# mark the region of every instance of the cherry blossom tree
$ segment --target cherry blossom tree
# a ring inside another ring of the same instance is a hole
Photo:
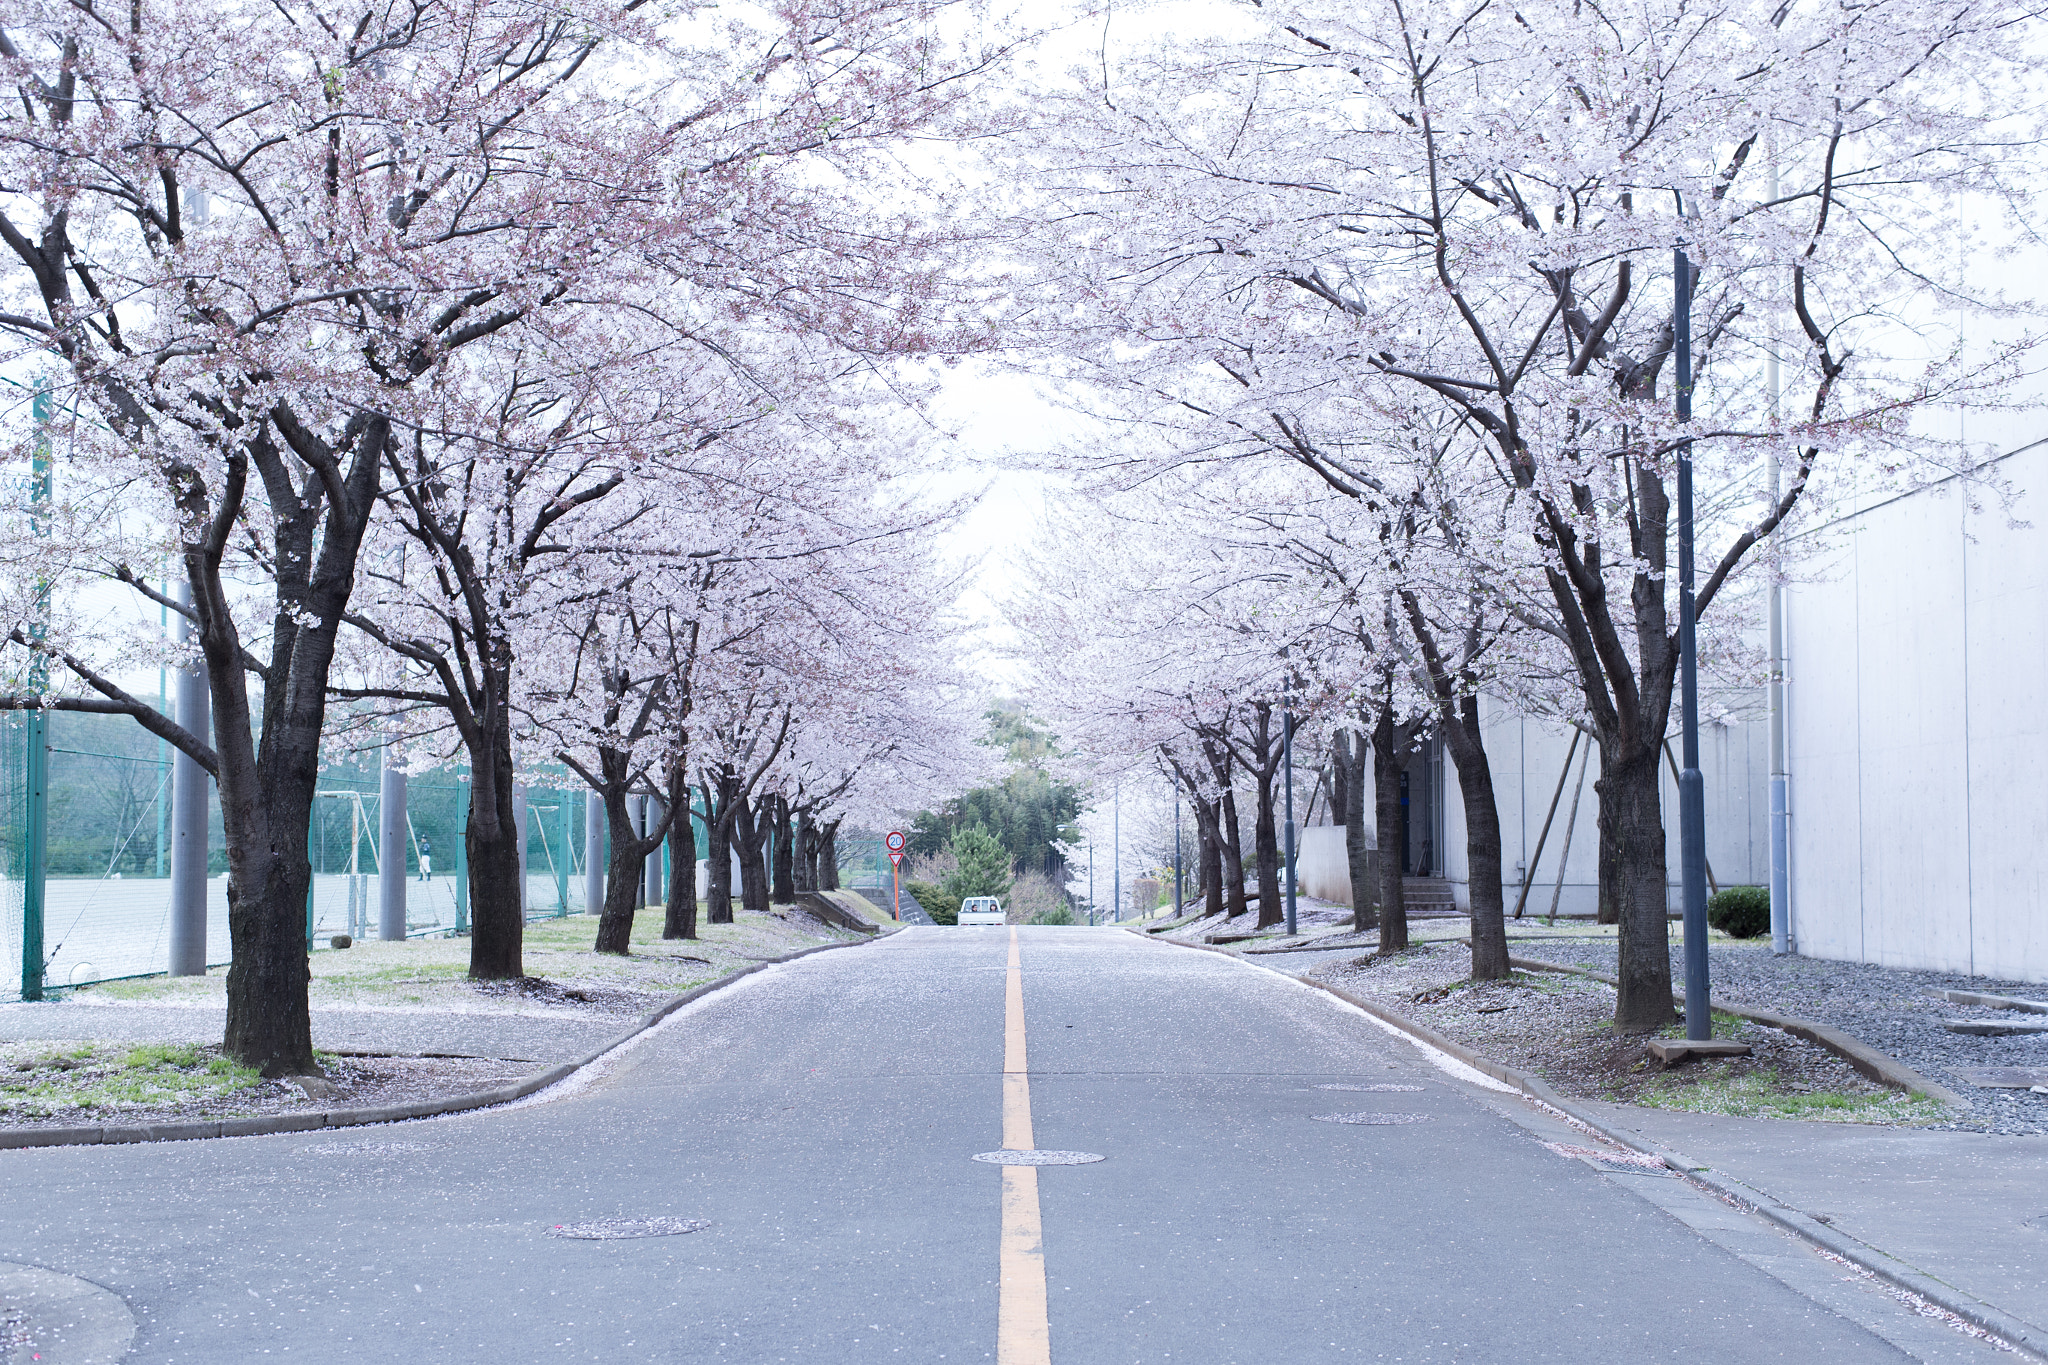
[[[1531,575],[1549,600],[1522,623],[1557,640],[1603,757],[1599,791],[1621,915],[1620,1028],[1658,1027],[1670,1014],[1665,846],[1656,772],[1677,664],[1673,484],[1681,456],[1724,498],[1700,529],[1708,566],[1697,599],[1703,617],[1765,540],[1812,499],[1823,460],[1884,469],[1958,455],[1914,427],[1927,407],[1993,401],[2025,345],[1966,353],[1920,341],[1936,311],[1995,309],[1965,288],[1949,246],[1965,229],[1956,195],[2019,206],[2038,104],[2024,87],[2023,7],[1981,0],[1946,7],[1656,3],[1627,10],[1273,0],[1238,11],[1238,27],[1198,45],[1155,44],[1100,66],[1032,151],[1049,194],[1047,290],[1089,301],[1089,317],[1054,342],[1141,424],[1198,409],[1236,452],[1280,453],[1352,498],[1378,482],[1389,430],[1428,406],[1492,465],[1498,534],[1471,543],[1519,601]],[[1695,303],[1693,422],[1673,413],[1675,248]],[[1767,355],[1781,361],[1788,389],[1776,408],[1758,379]],[[1213,446],[1175,452],[1180,462],[1223,454]]]
[[[139,8],[115,17],[66,4],[32,4],[11,16],[0,49],[18,97],[0,120],[0,159],[9,193],[0,224],[10,266],[0,320],[25,356],[61,366],[60,394],[86,412],[69,475],[90,491],[120,489],[125,518],[73,559],[192,620],[212,693],[213,737],[191,733],[120,687],[102,666],[107,651],[54,625],[39,645],[92,695],[34,698],[40,704],[122,712],[181,748],[217,778],[228,836],[231,939],[225,1051],[271,1075],[312,1069],[303,914],[310,874],[305,850],[330,668],[390,449],[422,424],[420,387],[457,358],[567,301],[622,253],[646,247],[671,141],[658,92],[627,72],[665,48],[650,19],[607,5],[536,8],[500,0],[452,0],[405,8],[230,4],[199,10]],[[192,587],[189,607],[146,585],[168,554]]]

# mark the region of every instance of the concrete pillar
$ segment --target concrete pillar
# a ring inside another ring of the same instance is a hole
[[[404,772],[394,766],[392,751],[388,748],[384,751],[380,780],[378,853],[380,899],[379,938],[386,941],[403,941],[407,936],[407,848],[409,832],[407,817],[407,780]]]
[[[646,858],[643,869],[643,902],[648,905],[660,905],[665,903],[662,873],[663,863],[663,847],[658,847]],[[658,826],[665,813],[665,805],[659,798],[648,797],[645,803],[645,830]]]
[[[594,791],[585,793],[585,862],[584,883],[585,913],[593,916],[601,914],[604,896],[606,829],[606,820],[602,798]]]
[[[641,796],[632,796],[627,799],[629,825],[636,839],[644,836],[647,825],[646,798]],[[645,905],[646,880],[643,866],[640,876],[636,879],[635,894],[636,909]]]
[[[527,791],[524,783],[514,782],[512,794],[515,827],[517,834],[519,881],[519,900],[522,919],[526,916],[528,909],[527,879],[528,875],[528,818]]]
[[[169,936],[169,970],[172,975],[204,975],[207,960],[208,822],[210,775],[180,750],[173,755],[171,833],[171,920]],[[184,728],[210,743],[210,694],[203,664],[177,675],[175,718]],[[191,642],[196,631],[188,618],[180,616],[176,638],[182,643]],[[180,604],[190,605],[190,584],[179,582],[174,589]]]

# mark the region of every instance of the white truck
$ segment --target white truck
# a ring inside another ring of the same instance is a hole
[[[957,918],[957,924],[962,926],[975,925],[1003,925],[1007,922],[1004,910],[999,900],[994,897],[968,897],[963,900]]]

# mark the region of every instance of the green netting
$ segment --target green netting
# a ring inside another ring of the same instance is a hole
[[[48,795],[42,979],[46,990],[166,970],[169,949],[169,862],[170,748],[123,718],[52,712],[44,718],[48,750]],[[0,801],[0,839],[6,846],[7,881],[4,902],[7,964],[4,993],[17,999],[21,982],[22,877],[25,864],[27,717],[10,714],[0,735],[5,754],[5,796]],[[226,961],[225,849],[217,801],[209,800],[209,960]]]
[[[883,839],[842,835],[835,840],[836,858],[841,886],[848,888],[877,888],[891,884],[892,869]]]
[[[21,970],[22,897],[24,865],[25,738],[26,718],[17,712],[0,715],[0,872],[4,872],[4,881],[0,881],[0,956],[0,967],[6,974],[0,978],[0,998],[18,998]]]
[[[170,749],[125,718],[54,712],[45,718],[49,748],[43,974],[45,990],[167,971],[170,927]],[[309,944],[324,950],[336,933],[376,939],[382,922],[380,775],[372,757],[328,763],[321,775],[307,844],[314,876],[306,914]],[[464,837],[470,793],[467,771],[444,769],[408,775],[403,846],[390,854],[402,860],[407,937],[466,932],[468,915]],[[579,913],[584,900],[583,793],[562,774],[541,770],[526,793],[526,910],[529,919]],[[28,719],[19,713],[0,713],[0,959],[0,999],[20,998]],[[231,958],[226,903],[226,859],[218,803],[209,783],[208,962],[220,966]]]

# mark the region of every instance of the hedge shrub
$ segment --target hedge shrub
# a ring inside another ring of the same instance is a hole
[[[1729,886],[1709,898],[1707,914],[1710,925],[1735,938],[1754,938],[1770,932],[1770,896],[1767,888],[1758,886]]]
[[[904,882],[904,888],[925,911],[936,924],[956,926],[960,900],[949,898],[939,886],[926,882],[913,880]]]

